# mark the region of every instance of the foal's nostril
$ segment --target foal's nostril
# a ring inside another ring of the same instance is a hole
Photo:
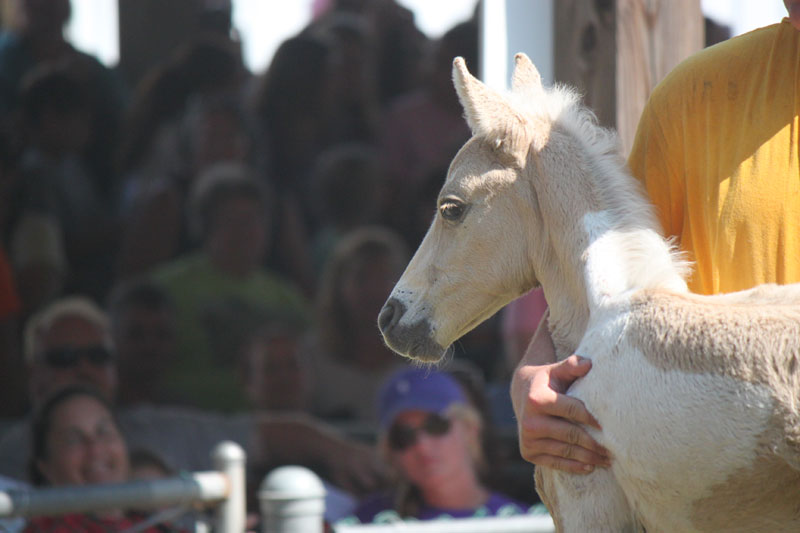
[[[385,333],[391,329],[400,319],[404,311],[402,304],[398,300],[391,298],[386,303],[380,312],[378,318],[378,324],[381,331]]]

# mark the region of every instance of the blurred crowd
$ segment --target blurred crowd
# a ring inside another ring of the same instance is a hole
[[[209,449],[220,440],[234,439],[247,449],[252,484],[273,467],[288,463],[309,465],[331,485],[331,513],[353,514],[364,495],[406,517],[425,509],[474,510],[495,500],[523,507],[535,502],[530,466],[519,460],[507,391],[508,378],[544,310],[541,293],[532,293],[464,337],[440,371],[456,381],[448,395],[421,391],[420,403],[387,412],[387,388],[405,378],[412,387],[438,371],[404,375],[412,364],[386,349],[376,325],[377,314],[434,216],[435,199],[452,158],[470,134],[450,78],[453,57],[463,56],[472,72],[478,72],[478,14],[431,40],[416,27],[412,13],[391,0],[317,2],[314,18],[302,31],[282,42],[264,73],[247,71],[234,32],[214,27],[164,56],[134,87],[126,87],[119,74],[65,41],[63,29],[70,16],[69,0],[16,0],[18,20],[0,35],[0,416],[0,472],[10,483],[75,484],[127,480],[141,464],[163,474],[210,467]],[[425,448],[430,441],[471,450],[443,479],[473,490],[461,501],[436,500],[451,489],[415,485],[415,479],[438,479],[402,454]],[[80,445],[89,450],[75,460],[56,455]],[[371,503],[370,520],[382,509]]]

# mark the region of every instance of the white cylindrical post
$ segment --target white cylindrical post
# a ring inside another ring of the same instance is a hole
[[[284,466],[275,469],[267,475],[261,485],[258,495],[262,517],[262,533],[322,533],[324,524],[325,497],[326,493],[323,483],[312,471],[300,466]]]
[[[229,441],[224,441],[217,445],[212,453],[212,458],[215,468],[226,475],[228,482],[228,497],[219,504],[216,517],[217,521],[216,531],[223,533],[241,533],[245,531],[246,521],[246,493],[245,464],[246,458],[244,450],[236,443]]]
[[[508,44],[506,13],[506,0],[484,0],[481,6],[480,51],[480,62],[481,71],[478,76],[488,86],[499,91],[507,90],[508,84],[507,68]]]
[[[13,501],[11,497],[8,493],[0,491],[0,517],[9,516],[13,513],[14,509]]]
[[[545,85],[553,85],[554,59],[554,0],[483,0],[481,7],[480,62],[481,68],[480,79],[487,85],[502,92],[508,88],[509,74],[513,71],[515,53],[525,52],[536,66]]]

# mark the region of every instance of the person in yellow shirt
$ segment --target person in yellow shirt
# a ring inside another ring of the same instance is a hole
[[[800,283],[800,0],[784,0],[789,16],[780,23],[750,32],[699,52],[675,68],[653,92],[643,112],[629,159],[630,170],[642,183],[655,206],[666,235],[673,237],[695,266],[688,285],[693,292],[711,294],[741,290],[763,283]],[[597,424],[580,401],[564,394],[572,382],[590,371],[591,362],[574,354],[558,364],[546,327],[540,327],[515,372],[510,390],[518,424],[521,455],[531,463],[582,474],[609,464],[608,453],[578,424]]]
[[[762,28],[717,45],[688,59],[655,89],[641,119],[629,161],[631,172],[643,182],[667,235],[677,236],[679,244],[696,266],[688,285],[693,292],[708,294],[733,292],[769,282],[783,284],[800,280],[800,117],[798,113],[800,82],[800,34],[786,18],[782,23]]]

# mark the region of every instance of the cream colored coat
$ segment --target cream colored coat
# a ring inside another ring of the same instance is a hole
[[[597,126],[591,113],[566,89],[545,90],[532,63],[521,53],[517,58],[511,94],[501,96],[471,76],[460,58],[454,62],[454,81],[474,136],[455,157],[438,200],[438,215],[382,311],[378,321],[387,344],[399,353],[428,362],[438,361],[454,341],[516,297],[541,282],[550,306],[550,328],[560,359],[574,352],[592,357],[592,371],[573,385],[568,393],[582,400],[604,430],[587,429],[614,456],[612,467],[581,476],[537,467],[537,487],[559,530],[580,533],[592,531],[800,531],[800,286],[764,286],[740,293],[709,297],[689,294],[684,279],[686,267],[662,236],[650,206],[617,154],[615,135]]]

